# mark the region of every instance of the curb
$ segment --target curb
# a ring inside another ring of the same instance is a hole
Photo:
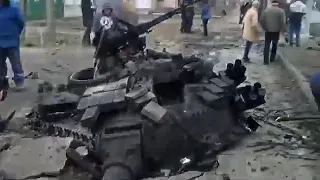
[[[288,61],[288,59],[284,58],[284,54],[282,49],[283,48],[279,47],[278,56],[278,58],[280,62],[288,72],[292,75],[294,80],[301,90],[303,95],[305,96],[312,110],[318,112],[318,107],[314,100],[314,98],[310,88],[308,80],[307,80],[297,68]]]

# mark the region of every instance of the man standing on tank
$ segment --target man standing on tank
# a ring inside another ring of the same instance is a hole
[[[181,27],[180,29],[181,33],[192,33],[193,20],[194,16],[194,7],[192,6],[188,6],[190,7],[183,7],[181,11],[181,19],[182,17]],[[181,5],[184,5],[193,3],[193,0],[182,0],[181,3]]]

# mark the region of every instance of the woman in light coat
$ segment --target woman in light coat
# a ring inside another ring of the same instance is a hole
[[[250,60],[248,56],[251,48],[253,44],[253,42],[258,41],[260,36],[259,27],[258,14],[259,2],[257,1],[253,1],[252,3],[252,7],[247,11],[243,21],[243,37],[246,41],[246,45],[243,58],[243,61],[247,62],[251,61]]]

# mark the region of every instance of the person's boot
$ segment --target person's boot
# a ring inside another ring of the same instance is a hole
[[[293,42],[289,42],[289,46],[292,47],[293,47]]]
[[[248,57],[244,57],[242,58],[243,62],[248,62],[246,63],[250,62],[250,59]]]
[[[15,83],[15,85],[14,90],[18,92],[25,90],[26,86],[25,88],[25,83],[23,82],[19,83],[21,82],[17,83]]]
[[[271,55],[270,60],[270,62],[274,62],[276,58],[276,55]]]
[[[264,65],[268,65],[269,63],[269,58],[268,57],[264,57]]]

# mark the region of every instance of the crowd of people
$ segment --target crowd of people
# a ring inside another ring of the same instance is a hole
[[[276,0],[271,1],[271,7],[266,8],[261,14],[259,18],[259,1],[255,0],[252,2],[248,2],[242,5],[240,9],[240,22],[238,23],[243,23],[243,37],[246,41],[246,46],[244,52],[243,60],[248,63],[250,60],[248,56],[253,43],[259,41],[261,32],[264,32],[264,37],[265,41],[264,46],[264,64],[266,65],[274,61],[277,53],[277,48],[281,33],[283,35],[287,28],[288,30],[287,36],[290,46],[293,46],[293,40],[294,34],[296,38],[295,44],[298,48],[300,45],[300,33],[301,29],[302,21],[305,16],[306,12],[306,5],[300,0],[293,0],[289,7],[289,14],[290,15],[286,16],[285,10],[279,7],[279,2]],[[270,45],[272,45],[271,50],[271,54],[270,51]]]
[[[192,31],[193,19],[195,14],[194,10],[194,6],[188,6],[190,7],[182,8],[181,15],[181,20],[182,18],[180,32],[183,33],[192,33]],[[201,5],[201,16],[203,28],[203,32],[204,36],[208,36],[208,25],[209,21],[212,17],[212,9],[210,5],[209,4],[208,0],[203,0],[200,5]],[[180,2],[182,6],[184,4],[188,4],[192,3],[193,0],[183,0]]]
[[[261,33],[264,32],[264,54],[263,58],[266,65],[275,60],[280,34],[284,32],[288,28],[287,39],[290,46],[296,45],[298,48],[300,45],[300,33],[303,19],[306,13],[306,5],[300,0],[293,0],[290,5],[289,9],[290,13],[286,14],[284,9],[279,7],[279,2],[276,0],[272,0],[271,7],[266,8],[263,12],[259,12],[260,5],[258,0],[249,1],[245,1],[241,3],[240,12],[239,24],[243,24],[243,37],[246,41],[243,57],[243,61],[250,62],[249,56],[252,45],[256,42],[260,40]],[[12,70],[14,75],[13,78],[16,90],[21,90],[25,88],[24,72],[20,56],[20,36],[25,26],[24,16],[17,4],[17,0],[0,0],[0,20],[2,27],[0,31],[0,99],[3,99],[6,93],[5,91],[8,87],[7,70],[7,66],[6,62],[7,58],[11,64]],[[84,17],[83,25],[87,28],[83,41],[83,45],[90,45],[97,34],[96,29],[97,25],[94,24],[93,18],[96,7],[92,7],[93,0],[82,0],[82,10]],[[181,33],[192,33],[193,18],[195,14],[193,5],[182,9],[181,16],[182,20],[180,29]],[[203,24],[203,30],[204,36],[208,36],[208,30],[207,25],[212,16],[211,8],[207,0],[204,0],[201,5],[202,11],[201,16]],[[320,72],[311,79],[311,89],[317,102],[320,106]],[[181,4],[189,4],[194,0],[181,0]],[[110,11],[110,7],[101,6],[104,13],[106,9]],[[270,46],[272,46],[270,51]]]

